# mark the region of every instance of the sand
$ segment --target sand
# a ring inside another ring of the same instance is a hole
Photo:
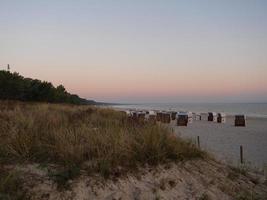
[[[247,118],[247,123],[246,127],[234,127],[234,118],[230,116],[231,117],[227,117],[225,124],[221,124],[214,122],[209,122],[205,119],[201,121],[195,121],[186,127],[181,127],[175,126],[175,121],[172,122],[172,126],[177,134],[181,136],[186,138],[190,138],[195,142],[198,135],[200,138],[200,143],[201,147],[209,152],[214,153],[217,159],[220,159],[229,163],[235,164],[239,163],[240,159],[240,154],[239,149],[242,144],[244,151],[244,158],[247,164],[252,167],[263,168],[263,164],[267,164],[267,118]]]
[[[176,164],[168,164],[154,168],[147,167],[142,169],[138,172],[129,174],[122,177],[116,177],[106,180],[96,175],[89,175],[84,171],[80,177],[74,180],[69,182],[70,187],[68,189],[58,190],[55,183],[49,178],[46,170],[31,164],[16,167],[24,176],[25,181],[24,185],[32,199],[63,199],[61,200],[69,199],[86,200],[94,199],[115,200],[124,199],[128,200],[133,199],[137,200],[154,199],[217,199],[224,200],[241,198],[242,197],[258,199],[267,199],[267,186],[262,176],[255,174],[241,174],[221,163],[211,159],[201,160],[188,161]]]
[[[247,117],[246,127],[234,127],[234,117],[229,115],[226,118],[226,124],[219,124],[215,122],[207,122],[207,114],[202,114],[202,121],[193,121],[193,123],[188,125],[188,127],[178,127],[175,125],[175,121],[172,121],[171,126],[176,134],[182,137],[191,139],[195,142],[198,135],[200,138],[201,148],[215,155],[216,158],[229,164],[238,165],[240,162],[240,147],[242,144],[243,147],[245,163],[251,168],[257,168],[257,170],[262,170],[267,167],[267,118],[261,117]],[[118,107],[120,108],[114,108],[117,110],[126,110],[126,106],[125,108]]]
[[[263,174],[245,170],[245,173],[240,173],[236,168],[230,167],[223,162],[217,161],[212,158],[207,158],[203,160],[196,160],[167,164],[152,168],[148,166],[139,170],[139,172],[129,173],[119,177],[112,177],[107,180],[96,174],[89,174],[85,171],[81,171],[81,176],[73,180],[68,181],[69,188],[65,189],[58,189],[56,184],[49,176],[49,165],[47,168],[41,167],[37,164],[23,164],[14,166],[14,170],[19,171],[23,176],[24,187],[31,198],[38,200],[43,199],[52,200],[56,199],[69,200],[75,199],[79,200],[102,199],[108,200],[153,199],[216,199],[220,200],[241,199],[267,199],[267,182]],[[246,160],[254,160],[254,163],[267,159],[265,154],[267,146],[266,134],[267,130],[266,125],[267,119],[249,118],[246,127],[233,127],[233,118],[227,117],[227,124],[221,124],[205,121],[195,121],[187,127],[176,127],[174,120],[171,125],[177,135],[181,135],[183,137],[196,139],[200,135],[201,148],[206,149],[215,154],[217,159],[225,157],[238,161],[240,144],[244,145],[244,155]]]

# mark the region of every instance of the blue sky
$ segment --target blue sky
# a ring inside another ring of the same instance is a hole
[[[219,1],[215,0],[183,1],[83,1],[49,1],[26,1],[0,0],[0,67],[3,68],[9,62],[13,71],[17,71],[23,75],[53,82],[55,85],[62,84],[70,91],[84,97],[103,101],[126,102],[196,102],[200,101],[225,102],[267,102],[267,1],[249,0],[229,0]]]

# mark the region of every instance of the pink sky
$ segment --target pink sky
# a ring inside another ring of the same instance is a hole
[[[99,2],[71,1],[63,2],[45,1],[23,2],[2,0],[0,4],[0,67],[4,68],[9,62],[12,71],[16,71],[25,76],[50,81],[55,85],[63,84],[67,90],[86,98],[100,101],[123,102],[216,102],[267,102],[267,3],[263,1],[205,1],[192,3],[177,1],[172,1],[167,3],[151,1]]]

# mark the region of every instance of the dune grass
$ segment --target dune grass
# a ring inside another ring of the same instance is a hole
[[[5,169],[0,165],[0,199],[3,200],[20,200],[29,199],[26,194],[26,191],[23,189],[22,184],[23,181],[19,173],[14,171],[7,170]]]
[[[124,113],[108,109],[85,106],[76,106],[66,105],[23,103],[2,101],[0,107],[0,163],[7,163],[28,162],[47,163],[53,163],[65,167],[83,168],[90,172],[100,173],[107,178],[117,168],[121,168],[125,171],[131,170],[143,165],[155,165],[168,162],[203,157],[203,152],[198,149],[191,143],[183,140],[175,136],[165,127],[159,125],[147,124],[142,125],[133,123],[128,120]]]

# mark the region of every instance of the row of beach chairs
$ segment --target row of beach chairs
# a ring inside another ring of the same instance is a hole
[[[219,123],[225,123],[226,121],[226,115],[223,113],[218,113],[218,114],[214,112],[209,112],[208,115],[208,121],[212,121],[216,122],[217,121]],[[235,121],[234,119],[235,126],[246,126],[246,116],[244,115],[235,115]]]
[[[207,121],[221,123],[225,123],[226,121],[226,114],[222,113],[220,113],[210,112],[206,114],[200,113],[185,112],[167,111],[143,111],[129,110],[124,111],[126,112],[128,119],[135,121],[135,122],[144,123],[146,122],[155,123],[159,122],[168,124],[172,121],[176,120],[176,125],[179,126],[186,126],[194,120],[196,121],[203,120],[206,115],[207,115]],[[243,115],[236,115],[235,118],[235,126],[245,126],[246,124],[246,117]]]

